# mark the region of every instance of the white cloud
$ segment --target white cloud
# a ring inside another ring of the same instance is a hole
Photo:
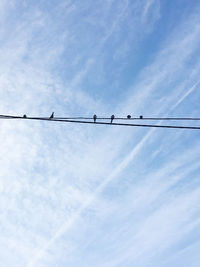
[[[51,266],[55,259],[48,254],[52,250],[62,254],[62,245],[71,252],[71,259],[75,258],[80,243],[69,236],[77,229],[77,236],[84,236],[86,242],[85,249],[95,241],[95,230],[89,240],[85,234],[90,232],[87,222],[87,212],[92,212],[90,223],[98,217],[101,223],[94,221],[96,228],[109,222],[111,217],[119,219],[115,212],[120,209],[122,220],[126,220],[127,216],[142,209],[141,224],[134,224],[139,231],[135,234],[134,229],[128,230],[127,225],[117,224],[117,230],[125,232],[124,236],[129,237],[133,234],[135,239],[129,238],[127,242],[121,242],[122,250],[115,243],[119,236],[115,231],[109,244],[113,251],[113,255],[119,252],[116,262],[102,257],[102,262],[113,265],[136,260],[139,254],[153,256],[152,248],[156,248],[168,235],[173,233],[175,237],[169,239],[165,246],[160,246],[159,254],[179,239],[178,228],[184,225],[184,221],[178,219],[181,214],[187,215],[188,222],[182,230],[183,235],[193,228],[189,222],[195,211],[188,214],[189,209],[198,202],[199,190],[189,190],[184,194],[179,192],[176,198],[174,192],[172,198],[167,191],[198,169],[198,150],[193,147],[190,152],[186,146],[181,150],[184,155],[177,160],[178,155],[168,147],[166,154],[171,152],[172,156],[164,160],[164,165],[158,161],[157,171],[153,170],[148,174],[143,175],[137,170],[147,167],[148,160],[154,164],[170,142],[170,137],[174,142],[185,134],[168,132],[167,137],[163,131],[115,128],[88,127],[41,122],[17,121],[1,121],[1,159],[0,202],[2,233],[1,256],[5,266]],[[131,5],[130,1],[118,2],[121,11],[113,16],[111,27],[105,21],[106,28],[98,43],[85,58],[82,50],[77,52],[76,64],[67,61],[69,55],[65,55],[67,50],[78,43],[71,21],[75,23],[76,15],[79,10],[78,3],[66,5],[61,0],[56,11],[66,8],[66,16],[70,23],[64,25],[64,18],[55,18],[41,8],[26,9],[28,15],[17,19],[12,31],[1,45],[0,59],[1,112],[34,115],[46,115],[53,111],[61,115],[83,112],[90,114],[96,110],[107,113],[111,108],[101,100],[96,101],[94,97],[83,89],[92,70],[98,62],[97,56],[104,58],[107,44],[122,26]],[[155,115],[167,114],[171,107],[177,108],[193,90],[186,87],[197,82],[199,66],[195,64],[195,70],[183,80],[181,75],[188,72],[187,61],[194,53],[199,44],[199,22],[196,16],[189,18],[187,25],[178,26],[163,45],[163,50],[158,52],[154,62],[141,73],[135,86],[131,87],[127,99],[115,107],[115,114],[125,114],[130,111],[135,114],[146,111]],[[127,194],[120,205],[118,198],[106,200],[105,191],[120,181]],[[144,23],[148,24],[152,12],[158,14],[159,2],[151,1],[142,6]],[[60,67],[58,63],[66,58],[65,69],[75,68],[65,80],[55,69]],[[115,2],[110,2],[103,10],[104,18],[109,15]],[[133,8],[141,19],[141,8],[138,2]],[[58,33],[60,25],[68,26],[65,33]],[[5,16],[10,10],[7,3],[3,8]],[[167,215],[174,224],[167,225],[165,210]],[[110,236],[105,228],[104,240],[109,240]],[[125,173],[130,167],[137,163],[137,168]],[[163,224],[164,230],[155,228],[159,223]],[[144,153],[148,147],[151,151],[150,156]],[[149,210],[144,208],[149,200],[150,206]],[[126,176],[131,180],[124,185]],[[135,219],[130,217],[129,227]],[[136,181],[141,178],[142,182],[136,185]],[[132,243],[136,238],[138,247]],[[83,228],[76,229],[80,222]],[[133,256],[133,247],[138,250]],[[181,79],[185,87],[178,84]],[[4,20],[2,24],[10,29]],[[191,166],[187,166],[189,156]],[[145,233],[150,239],[146,242]],[[92,25],[93,17],[88,19]],[[154,16],[154,22],[160,16]],[[132,29],[138,26],[136,21]],[[158,147],[152,148],[158,141]],[[180,203],[185,203],[183,209]],[[14,257],[10,257],[14,250]],[[146,213],[148,218],[144,219]],[[98,18],[94,22],[98,23]],[[48,264],[48,260],[53,262]],[[193,165],[192,160],[196,161]],[[126,204],[127,208],[122,207]]]

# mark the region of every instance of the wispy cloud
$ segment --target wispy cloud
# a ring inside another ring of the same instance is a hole
[[[108,184],[113,178],[118,177],[121,172],[128,166],[143,148],[147,140],[152,139],[152,134],[156,130],[151,130],[146,134],[131,152],[126,156],[116,168],[107,178],[103,180],[92,195],[86,201],[82,206],[56,233],[53,237],[41,250],[33,261],[32,261],[30,266],[34,266],[38,260],[42,257],[45,250],[52,246],[55,241],[73,226],[76,221],[94,200],[99,194]],[[141,95],[140,99],[137,95],[137,101],[139,98],[139,102],[135,104],[140,106],[142,102],[146,103],[148,98],[147,97],[153,90],[157,90],[157,83],[158,85],[165,80],[173,71],[174,67],[174,71],[180,63],[174,64],[174,61],[171,61],[169,68],[169,63],[164,69],[164,70],[160,75],[160,80],[156,78],[158,74],[157,65],[161,65],[164,60],[162,56],[163,52],[162,52],[160,57],[158,57],[156,62],[151,66],[152,70],[146,70],[147,73],[151,72],[156,75],[154,79],[154,77],[148,78],[143,80],[142,82],[145,86],[144,89],[146,88]],[[162,109],[158,110],[159,111],[155,113],[161,112],[166,114],[169,103],[175,101],[173,108],[169,109],[171,111],[177,107],[181,103],[183,99],[173,98],[176,96],[176,92],[170,97],[170,101],[165,104]],[[194,32],[194,36],[189,35],[188,40],[184,39],[183,44],[179,44],[179,46],[183,47],[185,42],[187,49],[190,41],[192,45],[191,49],[191,53],[196,45],[192,42],[197,39],[197,32]],[[179,51],[179,47],[175,47],[172,55],[171,52],[171,48],[176,41],[177,40],[173,40],[173,42],[168,49],[169,53],[168,55],[165,51],[165,61],[168,57],[168,63]],[[146,85],[150,78],[151,82],[155,79],[155,82],[150,83],[151,87]],[[122,139],[121,141],[123,146],[124,140],[123,142],[124,137],[122,134]],[[162,191],[161,186],[159,195]],[[185,60],[183,57],[179,60]],[[185,96],[189,95],[188,91]],[[127,102],[126,104],[122,104],[127,107]],[[181,161],[183,165],[184,160],[181,160]],[[152,88],[150,92],[148,88]],[[142,77],[146,76],[144,73]],[[128,103],[130,106],[130,99]],[[144,191],[144,188],[140,189]],[[177,167],[178,162],[175,166]],[[177,181],[175,178],[174,182]],[[163,174],[165,171],[163,169]],[[154,199],[156,196],[154,194]],[[111,145],[114,146],[114,144]]]
[[[98,266],[146,266],[150,259],[155,267],[155,261],[163,262],[167,253],[172,257],[172,247],[176,246],[176,253],[182,250],[181,241],[193,232],[198,223],[199,184],[197,180],[199,163],[198,140],[195,133],[157,130],[94,127],[73,125],[11,121],[1,121],[1,156],[0,193],[1,226],[0,258],[5,266],[93,266],[95,261]],[[199,66],[192,58],[197,52],[200,40],[198,12],[188,15],[187,23],[181,20],[177,22],[172,32],[166,34],[166,38],[159,41],[158,51],[151,55],[149,61],[144,61],[139,71],[130,79],[134,65],[131,58],[139,44],[146,46],[145,40],[151,37],[157,29],[156,21],[162,24],[161,1],[107,1],[103,6],[101,1],[88,1],[83,4],[79,1],[54,3],[53,8],[49,2],[44,8],[42,2],[28,5],[24,2],[23,8],[19,8],[17,2],[1,4],[1,23],[5,30],[0,32],[1,44],[0,60],[1,113],[38,114],[46,115],[53,111],[60,115],[76,114],[111,114],[156,115],[167,115],[182,109],[190,97],[197,93]],[[113,89],[117,83],[124,88],[122,93]],[[126,47],[124,56],[123,51],[119,54],[119,47]],[[120,59],[126,63],[118,66]],[[81,261],[85,252],[85,262]],[[8,19],[9,14],[16,15]],[[116,99],[113,106],[112,97]],[[192,112],[196,111],[190,106]],[[146,47],[146,53],[150,53]]]

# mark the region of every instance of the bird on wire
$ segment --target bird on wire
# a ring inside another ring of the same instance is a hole
[[[54,117],[54,112],[52,112],[51,117],[50,115],[49,119],[53,119]]]
[[[127,115],[127,119],[131,119],[131,115]]]
[[[111,123],[112,123],[115,117],[113,114],[111,117]]]
[[[95,124],[97,117],[97,115],[95,114],[93,116],[94,122]]]

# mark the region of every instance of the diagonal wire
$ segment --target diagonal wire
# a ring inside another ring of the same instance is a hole
[[[200,130],[200,127],[198,126],[187,126],[169,125],[165,125],[145,124],[126,123],[106,122],[97,122],[81,120],[79,118],[84,119],[84,117],[75,117],[74,119],[66,118],[55,117],[51,119],[48,117],[26,117],[18,116],[4,115],[0,115],[0,119],[17,119],[30,120],[34,120],[49,121],[56,122],[75,123],[84,124],[103,125],[121,126],[138,127],[158,128],[183,129],[198,130]],[[163,118],[153,118],[159,120],[163,120]],[[140,118],[140,120],[145,120],[146,118]],[[198,118],[192,118],[194,119],[199,120]],[[103,118],[105,119],[109,119],[110,121],[110,118]],[[180,119],[185,119],[183,118],[177,118]],[[92,118],[87,118],[90,119],[94,119]],[[151,119],[152,118],[147,118],[149,119]],[[129,120],[131,119],[126,119]]]
[[[140,116],[142,117],[133,117],[129,118],[125,117],[116,117],[113,119],[118,120],[129,120],[127,121],[134,120],[175,120],[196,121],[200,120],[200,118],[196,117],[197,118],[193,117],[146,117]],[[55,120],[89,120],[93,120],[93,117],[83,117],[77,116],[79,117],[54,117]],[[15,119],[13,118],[18,119],[23,118],[23,119],[25,118],[21,116],[5,115],[0,115],[0,119],[4,119],[5,118],[10,119],[8,118]],[[112,118],[108,117],[97,117],[97,120],[109,120]],[[49,119],[49,117],[26,117],[29,118],[36,118]]]

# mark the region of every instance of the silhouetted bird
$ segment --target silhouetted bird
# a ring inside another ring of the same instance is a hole
[[[95,124],[97,117],[97,115],[95,114],[93,116],[94,122]]]
[[[140,119],[143,119],[143,117],[144,116],[140,115]]]
[[[54,118],[54,112],[52,112],[51,116],[48,118],[50,119]]]
[[[24,113],[23,118],[27,118],[26,113],[25,115]]]
[[[112,123],[115,117],[113,114],[111,117],[111,123]]]
[[[127,115],[127,119],[131,119],[131,115]]]

